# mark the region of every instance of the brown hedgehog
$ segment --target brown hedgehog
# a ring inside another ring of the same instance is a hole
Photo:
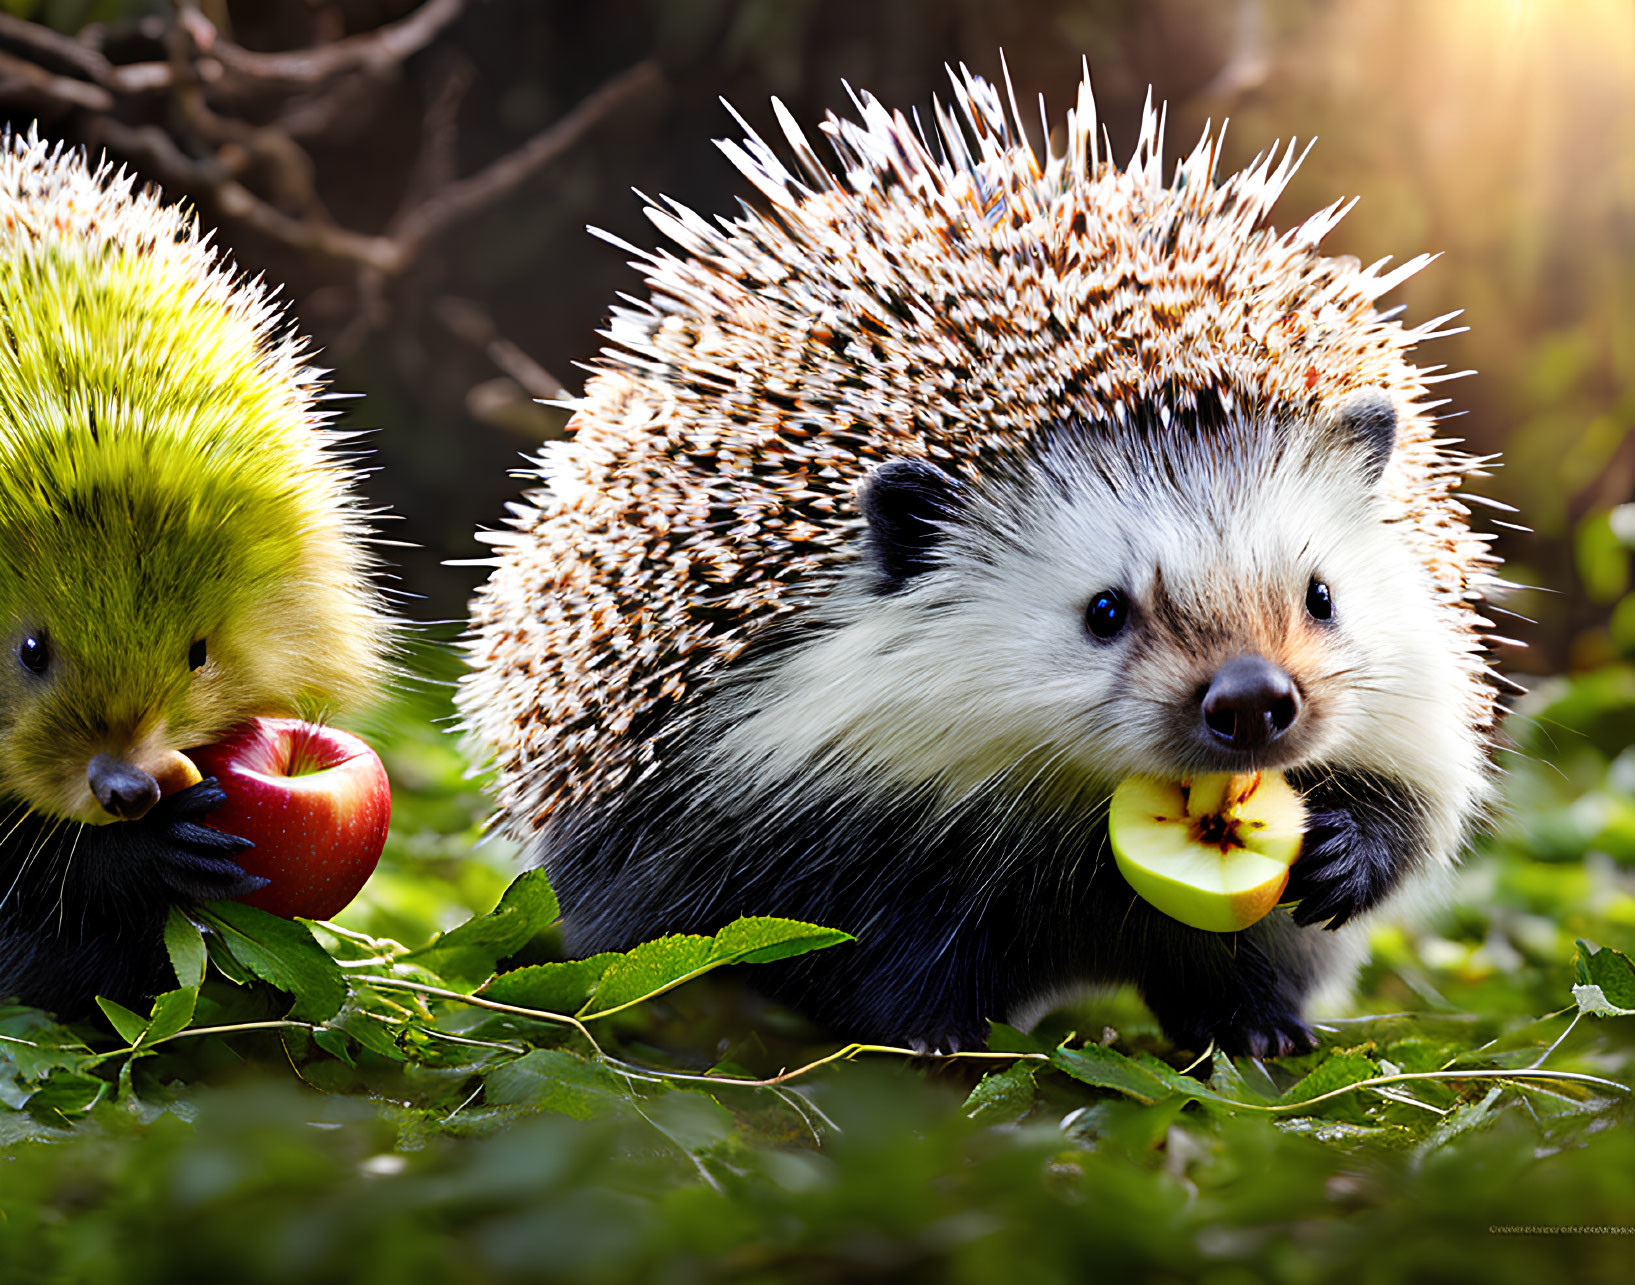
[[[848,929],[857,944],[773,967],[771,990],[845,1034],[950,1049],[983,1042],[989,1020],[1024,1021],[1054,994],[1092,982],[1133,982],[1178,1044],[1265,1055],[1308,1047],[1305,997],[1356,960],[1355,923],[1419,869],[1451,862],[1489,789],[1488,739],[1497,695],[1479,603],[1495,585],[1495,559],[1454,492],[1482,463],[1436,438],[1430,374],[1407,357],[1440,323],[1406,327],[1375,303],[1427,260],[1388,270],[1318,253],[1340,203],[1279,235],[1265,221],[1298,162],[1290,149],[1215,183],[1219,138],[1208,133],[1164,181],[1161,116],[1149,108],[1132,161],[1120,169],[1101,146],[1087,75],[1058,154],[1041,159],[993,86],[964,71],[930,132],[864,94],[857,123],[829,117],[830,169],[777,102],[793,166],[758,137],[722,148],[763,197],[762,207],[714,224],[670,201],[647,211],[680,252],[639,252],[651,299],[614,312],[606,355],[574,409],[573,436],[538,462],[541,482],[497,535],[493,574],[477,600],[460,705],[470,737],[497,768],[499,818],[550,871],[574,952],[622,949],[662,932],[713,931],[740,914],[784,915]],[[1280,769],[1304,796],[1310,822],[1283,909],[1237,934],[1206,933],[1164,918],[1127,887],[1107,852],[1106,801],[1121,778]]]

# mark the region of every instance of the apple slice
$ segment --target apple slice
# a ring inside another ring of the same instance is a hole
[[[385,769],[373,749],[351,733],[291,718],[256,718],[236,728],[220,742],[186,751],[204,775],[215,777],[228,799],[206,819],[210,827],[248,839],[255,845],[236,859],[245,872],[268,879],[268,885],[239,900],[281,916],[328,919],[348,905],[374,870],[384,846],[390,815],[390,788]]]
[[[1278,772],[1240,774],[1205,774],[1180,782],[1140,776],[1128,778],[1116,788],[1109,807],[1109,837],[1118,868],[1135,891],[1158,910],[1186,925],[1215,932],[1234,932],[1250,926],[1272,910],[1287,884],[1289,868],[1300,854],[1306,812],[1299,796]]]

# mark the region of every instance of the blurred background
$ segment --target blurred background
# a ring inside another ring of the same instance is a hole
[[[443,563],[480,554],[472,532],[500,519],[520,456],[561,430],[564,414],[535,402],[579,387],[615,291],[640,289],[619,251],[583,231],[591,223],[641,246],[657,241],[631,189],[674,196],[708,215],[730,214],[748,189],[711,142],[736,132],[721,96],[765,129],[775,94],[807,125],[848,106],[844,82],[872,90],[890,106],[921,107],[944,88],[950,61],[998,75],[1002,48],[1021,100],[1040,92],[1059,121],[1086,57],[1116,155],[1129,154],[1147,89],[1169,104],[1170,152],[1188,147],[1209,119],[1231,118],[1223,169],[1238,167],[1277,139],[1320,137],[1277,213],[1280,227],[1343,195],[1362,198],[1328,248],[1363,258],[1443,255],[1398,295],[1412,321],[1462,309],[1469,332],[1431,345],[1421,360],[1479,373],[1445,387],[1461,413],[1449,430],[1506,461],[1484,490],[1517,508],[1532,534],[1496,527],[1513,579],[1548,587],[1509,604],[1538,622],[1514,628],[1529,648],[1506,659],[1518,674],[1562,674],[1635,654],[1629,551],[1635,543],[1635,301],[1635,8],[1623,0],[656,0],[589,5],[574,0],[2,0],[0,104],[12,126],[106,153],[197,209],[246,269],[285,284],[296,318],[348,392],[347,425],[376,429],[372,493],[401,519],[390,534],[420,547],[402,553],[402,584],[421,620],[459,618],[479,571]]]

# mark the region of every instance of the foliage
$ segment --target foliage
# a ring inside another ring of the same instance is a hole
[[[766,918],[573,963],[554,959],[554,895],[537,871],[504,885],[510,852],[454,861],[475,840],[478,796],[432,719],[447,703],[436,682],[407,691],[375,733],[395,780],[397,819],[386,868],[339,924],[288,922],[227,902],[172,920],[167,938],[178,982],[143,1014],[105,1003],[101,1015],[65,1027],[35,1009],[0,1008],[0,1254],[8,1280],[156,1280],[225,1269],[249,1281],[291,1279],[806,1279],[934,1273],[962,1279],[1076,1279],[1086,1263],[1139,1279],[1307,1281],[1326,1264],[1352,1260],[1362,1280],[1611,1278],[1628,1253],[1620,1235],[1561,1229],[1628,1227],[1635,1173],[1629,1084],[1635,1079],[1635,970],[1629,959],[1635,841],[1621,811],[1635,676],[1611,669],[1541,690],[1515,721],[1522,752],[1547,739],[1562,770],[1525,757],[1510,775],[1517,810],[1467,872],[1451,915],[1381,933],[1361,998],[1373,1015],[1326,1020],[1320,1049],[1297,1059],[1180,1064],[1134,996],[1117,993],[1053,1015],[1031,1034],[995,1027],[991,1053],[931,1061],[902,1050],[830,1045],[717,970],[847,944],[845,934]]]

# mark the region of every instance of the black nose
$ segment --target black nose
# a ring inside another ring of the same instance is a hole
[[[98,802],[107,812],[124,820],[140,818],[148,812],[159,799],[160,789],[154,777],[136,766],[105,753],[99,753],[88,764],[88,780],[92,791]]]
[[[1260,656],[1240,656],[1225,663],[1216,673],[1200,701],[1203,721],[1213,739],[1236,750],[1251,751],[1262,749],[1286,732],[1299,714],[1300,696],[1291,678],[1283,670]]]

